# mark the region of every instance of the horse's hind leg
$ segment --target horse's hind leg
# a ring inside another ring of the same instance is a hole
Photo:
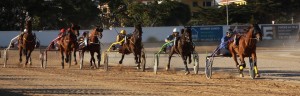
[[[257,60],[256,53],[252,53],[253,62],[254,64],[254,68],[256,76],[256,77],[260,77],[260,75],[258,71],[257,64]]]

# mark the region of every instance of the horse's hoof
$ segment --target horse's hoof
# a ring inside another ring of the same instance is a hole
[[[170,70],[169,69],[169,67],[166,67],[166,71]]]
[[[137,69],[140,69],[140,65],[137,65]]]
[[[244,77],[244,75],[242,74],[240,74],[240,77]]]
[[[246,64],[241,65],[245,68],[246,68]]]
[[[190,74],[189,70],[188,72],[185,72],[185,76],[186,75]]]
[[[192,62],[192,60],[190,58],[188,64],[191,64]]]
[[[122,61],[119,61],[119,64],[122,64]]]
[[[260,77],[260,76],[259,72],[257,75],[256,73],[256,77]]]

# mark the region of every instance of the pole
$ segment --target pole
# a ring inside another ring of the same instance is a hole
[[[229,5],[228,0],[226,0],[226,4],[227,2],[226,7],[226,17],[227,25],[228,27],[229,23],[228,18],[229,18],[228,11],[228,3]]]

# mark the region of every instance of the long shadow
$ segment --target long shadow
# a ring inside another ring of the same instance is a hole
[[[300,71],[295,71],[281,70],[261,70],[260,72],[267,75],[268,76],[285,77],[300,77]]]
[[[27,95],[42,94],[51,95],[58,94],[81,95],[159,95],[159,93],[156,94],[152,93],[147,93],[135,92],[128,90],[122,90],[104,89],[0,89],[0,95],[3,96],[7,96],[9,95],[14,96],[19,95],[17,96],[23,95]]]
[[[12,92],[7,90],[4,90],[0,89],[0,95],[3,96],[23,96],[24,94],[16,92]]]

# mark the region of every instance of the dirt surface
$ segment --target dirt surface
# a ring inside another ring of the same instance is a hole
[[[141,72],[140,70],[136,70],[132,55],[126,55],[123,66],[116,63],[119,59],[119,54],[111,53],[110,56],[109,71],[105,72],[103,69],[103,63],[102,61],[100,69],[89,69],[88,58],[90,57],[86,54],[84,67],[81,71],[78,65],[72,65],[69,69],[66,65],[65,69],[61,69],[60,62],[60,55],[54,52],[50,52],[48,56],[48,65],[46,69],[42,69],[40,66],[39,55],[38,51],[33,52],[33,64],[25,66],[21,65],[18,65],[18,53],[14,50],[10,51],[9,56],[8,64],[6,68],[2,68],[3,64],[3,58],[0,59],[0,95],[166,95],[175,96],[224,95],[299,95],[300,91],[300,67],[299,50],[292,49],[284,50],[267,50],[261,47],[258,51],[258,66],[261,74],[260,78],[252,80],[248,75],[248,70],[245,71],[245,77],[239,77],[237,70],[234,66],[232,58],[216,58],[214,62],[212,79],[206,79],[204,72],[204,59],[214,48],[207,47],[208,53],[205,51],[198,50],[200,54],[200,69],[199,74],[193,74],[192,69],[192,64],[189,66],[192,74],[184,75],[182,61],[178,56],[174,55],[170,71],[165,71],[164,69],[166,62],[166,55],[161,55],[160,64],[160,68],[158,74],[154,74],[152,70],[153,62],[153,51],[160,48],[146,48],[147,54],[147,68],[146,72]]]

